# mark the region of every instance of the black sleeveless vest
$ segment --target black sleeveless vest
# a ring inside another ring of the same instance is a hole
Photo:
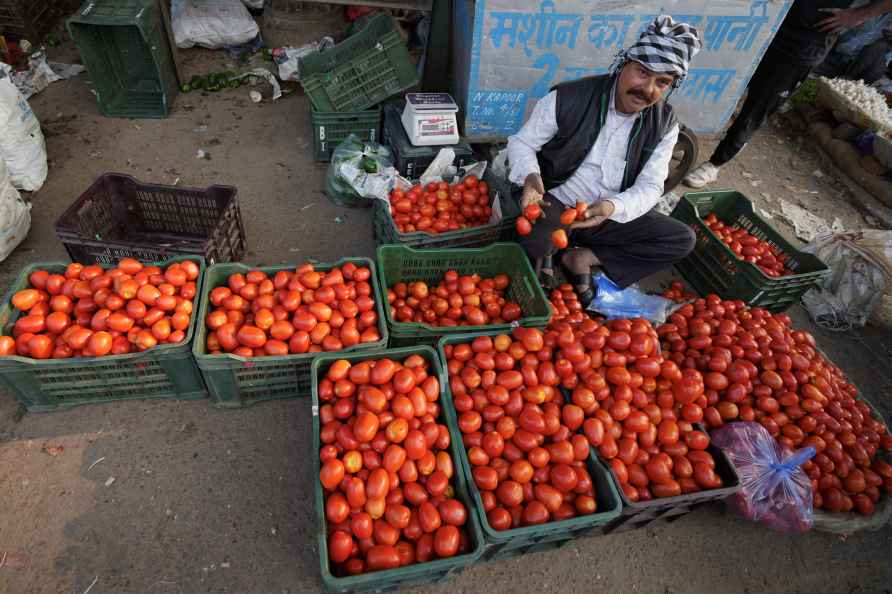
[[[580,166],[596,141],[607,116],[609,102],[615,78],[608,75],[602,75],[575,80],[557,85],[556,116],[558,127],[558,133],[539,150],[537,156],[545,189],[549,190],[566,182]],[[626,166],[620,192],[632,186],[652,153],[664,136],[677,122],[672,107],[663,100],[641,111],[630,135],[626,158]]]

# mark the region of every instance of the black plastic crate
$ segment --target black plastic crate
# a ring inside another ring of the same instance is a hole
[[[95,182],[58,219],[55,226],[57,235],[73,261],[85,263],[113,263],[124,257],[133,257],[142,261],[157,261],[179,255],[202,255],[208,264],[239,261],[247,248],[235,187],[215,185],[202,189],[141,183],[127,174],[106,173]]]
[[[436,157],[441,148],[451,148],[455,154],[453,165],[460,168],[475,161],[472,147],[466,140],[460,139],[459,143],[454,145],[422,146],[416,146],[412,144],[401,121],[401,116],[404,102],[395,102],[384,105],[384,124],[383,131],[384,141],[391,147],[395,166],[402,176],[414,180],[421,176]]]
[[[26,39],[34,45],[38,46],[63,15],[71,14],[77,7],[80,2],[69,0],[0,0],[0,34],[15,39]]]

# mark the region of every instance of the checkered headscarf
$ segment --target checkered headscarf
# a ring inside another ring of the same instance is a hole
[[[627,50],[622,50],[617,56],[612,69],[616,73],[629,60],[634,60],[654,72],[676,75],[676,88],[687,75],[689,63],[702,47],[700,36],[696,28],[686,23],[677,23],[668,15],[659,15],[642,33],[636,43]]]

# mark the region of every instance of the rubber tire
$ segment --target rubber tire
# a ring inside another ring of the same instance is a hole
[[[681,183],[684,178],[697,161],[699,150],[699,146],[697,136],[686,126],[682,125],[679,134],[676,145],[673,150],[673,155],[678,152],[683,152],[682,157],[676,166],[670,170],[669,174],[664,184],[664,194],[668,193]]]

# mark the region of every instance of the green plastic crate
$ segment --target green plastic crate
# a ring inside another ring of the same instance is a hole
[[[326,162],[330,160],[335,148],[351,134],[355,134],[363,141],[379,142],[380,137],[381,115],[381,108],[377,107],[370,110],[354,112],[326,112],[318,111],[311,106],[311,122],[313,127],[314,157],[316,161]]]
[[[88,0],[68,21],[68,30],[77,46],[97,97],[101,113],[108,117],[137,118],[164,118],[169,115],[178,89],[175,66],[157,0]]]
[[[401,361],[411,355],[420,355],[429,362],[431,375],[442,376],[442,367],[436,352],[428,345],[341,356],[337,353],[327,353],[314,361],[311,372],[313,423],[313,441],[310,449],[313,462],[314,489],[317,523],[317,542],[322,580],[326,590],[330,592],[384,592],[392,590],[447,581],[477,561],[483,552],[484,538],[474,508],[481,503],[472,498],[468,480],[461,468],[459,449],[462,441],[455,439],[453,431],[455,421],[449,417],[444,406],[439,420],[448,426],[451,438],[449,453],[453,460],[454,472],[452,483],[457,497],[465,506],[469,513],[466,527],[471,545],[471,552],[451,558],[435,560],[427,563],[411,565],[392,570],[373,572],[355,576],[337,577],[332,574],[329,566],[326,539],[327,527],[324,509],[323,490],[318,479],[320,468],[319,448],[320,440],[320,426],[318,412],[320,404],[317,389],[319,376],[337,359],[346,359],[352,363],[365,360],[386,358]],[[447,397],[445,385],[441,382],[441,404],[445,403]]]
[[[193,314],[184,342],[177,344],[164,344],[143,352],[92,358],[77,358],[37,360],[20,356],[0,357],[0,382],[29,412],[46,412],[66,409],[81,404],[152,398],[198,399],[207,397],[207,390],[191,353],[191,342],[195,332],[198,316]],[[0,305],[0,327],[5,335],[11,335],[13,326],[22,313],[12,307],[11,300],[14,293],[29,286],[28,276],[37,269],[63,274],[68,264],[63,263],[38,263],[27,266],[19,275]],[[200,292],[206,271],[204,261],[201,257],[181,256],[157,264],[163,267],[174,262],[189,260],[200,262],[200,275],[195,285]]]
[[[399,282],[425,281],[433,286],[439,283],[446,271],[454,269],[461,275],[477,273],[484,277],[492,277],[501,273],[507,274],[511,279],[506,298],[519,304],[524,316],[518,321],[521,326],[544,328],[551,316],[551,306],[542,289],[523,250],[517,243],[497,243],[484,248],[442,249],[419,250],[403,245],[385,245],[377,248],[379,282],[384,296],[390,287]],[[392,346],[401,346],[411,344],[434,344],[443,336],[485,331],[509,332],[518,322],[495,325],[477,326],[440,327],[417,323],[397,322],[392,318],[389,305],[385,311]]]
[[[467,454],[458,425],[456,412],[452,401],[448,374],[445,369],[446,363],[445,346],[470,342],[477,336],[495,336],[500,332],[484,332],[443,337],[438,344],[438,354],[441,360],[441,385],[446,386],[443,398],[443,408],[447,416],[452,442],[458,444],[461,464],[474,499],[474,511],[478,516],[486,543],[482,557],[483,561],[509,558],[524,554],[555,549],[565,545],[577,538],[604,534],[607,526],[619,516],[623,509],[618,488],[610,476],[610,471],[592,450],[586,464],[596,492],[597,513],[535,526],[498,531],[492,528],[488,521],[479,490],[473,480]]]
[[[754,307],[761,307],[773,312],[783,311],[799,299],[807,291],[829,273],[829,268],[815,256],[797,250],[755,212],[752,203],[740,192],[726,190],[689,193],[684,195],[672,213],[673,217],[691,226],[697,237],[693,252],[675,266],[684,278],[702,295],[714,292],[724,299],[739,299]],[[795,272],[791,275],[774,278],[767,276],[755,265],[740,259],[710,230],[703,219],[713,212],[724,224],[740,226],[759,239],[767,242],[789,256],[786,266]]]
[[[671,522],[680,518],[703,504],[722,500],[738,492],[741,488],[739,478],[732,463],[721,449],[711,443],[706,450],[712,455],[715,462],[715,472],[723,481],[724,487],[670,497],[634,502],[628,500],[611,470],[610,479],[614,482],[622,501],[622,513],[605,528],[605,534],[620,533],[645,527],[654,522],[659,521]],[[703,432],[707,431],[704,426],[698,424],[694,426]],[[570,395],[565,392],[566,399],[570,402]],[[597,449],[592,449],[593,454],[597,456]]]
[[[516,237],[515,225],[520,213],[519,205],[513,197],[510,183],[487,170],[482,178],[489,185],[492,198],[492,208],[499,206],[502,216],[500,221],[479,226],[436,234],[432,234],[419,231],[403,233],[398,230],[391,215],[389,203],[380,199],[375,202],[374,231],[377,245],[392,244],[402,244],[419,248],[482,247],[500,241],[514,241]]]
[[[239,408],[262,401],[311,395],[310,370],[312,361],[323,353],[311,353],[249,358],[228,354],[211,355],[206,352],[207,326],[203,323],[209,311],[209,294],[213,288],[224,285],[231,274],[258,269],[272,276],[280,270],[293,271],[297,265],[281,265],[265,267],[253,267],[238,263],[216,264],[208,269],[198,308],[198,316],[200,320],[192,348],[195,359],[216,406],[224,408]],[[369,268],[378,318],[378,327],[381,339],[375,342],[355,345],[337,353],[343,354],[384,348],[387,344],[387,334],[381,290],[378,285],[375,264],[370,258],[344,258],[333,264],[314,263],[316,271],[326,271],[350,262]]]
[[[358,111],[365,110],[404,90],[416,85],[420,79],[416,67],[412,62],[406,45],[402,38],[396,21],[386,13],[380,12],[369,20],[363,29],[329,50],[312,54],[300,59],[301,84],[314,107],[321,111]]]

